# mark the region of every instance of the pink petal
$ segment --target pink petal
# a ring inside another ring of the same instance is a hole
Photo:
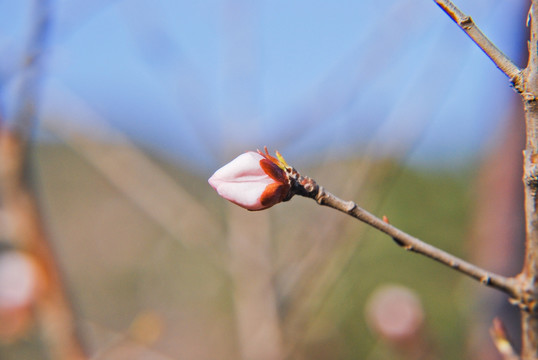
[[[260,165],[260,161],[265,157],[253,152],[248,152],[239,156],[215,172],[208,182],[218,193],[222,197],[232,202],[249,210],[260,210],[268,207],[261,204],[260,198],[268,185],[276,182],[268,176],[263,170]]]
[[[216,189],[219,195],[232,202],[249,210],[260,210],[265,208],[260,199],[267,185],[261,182],[256,182],[252,183],[225,183],[221,184]]]
[[[251,179],[254,181],[258,178],[266,177],[265,173],[258,163],[265,158],[254,152],[248,152],[243,154],[242,154],[216,171],[210,179],[217,179],[221,181],[243,181]]]

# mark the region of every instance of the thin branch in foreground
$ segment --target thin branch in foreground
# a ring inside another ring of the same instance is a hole
[[[522,86],[521,69],[516,65],[499,49],[488,38],[476,25],[471,17],[465,14],[453,3],[449,0],[434,0],[440,8],[472,39],[495,64],[503,73],[509,77],[514,87],[517,91],[522,92]]]
[[[47,235],[36,195],[34,179],[29,171],[30,165],[29,148],[33,140],[33,131],[37,123],[40,95],[44,72],[44,60],[49,41],[53,12],[52,0],[34,0],[33,5],[33,15],[27,47],[25,52],[21,83],[18,91],[16,109],[11,127],[5,126],[0,127],[0,195],[2,211],[8,215],[10,232],[4,240],[34,257],[41,267],[44,275],[42,281],[43,289],[34,302],[34,317],[41,333],[41,337],[51,358],[62,360],[80,360],[87,359],[87,350],[78,328],[74,310],[60,265],[51,242]]]
[[[61,360],[82,360],[87,359],[87,350],[80,333],[67,287],[53,248],[47,236],[35,194],[22,180],[25,159],[23,146],[24,142],[7,129],[0,128],[0,198],[2,202],[2,209],[10,220],[10,229],[3,240],[20,250],[26,252],[36,259],[43,274],[39,284],[42,288],[34,303],[34,310],[35,318],[51,358]]]
[[[346,201],[339,198],[327,191],[310,178],[301,176],[296,170],[290,167],[286,169],[292,184],[292,188],[289,195],[286,200],[290,199],[295,194],[315,199],[319,204],[333,208],[349,215],[365,223],[390,236],[397,244],[405,249],[428,257],[452,268],[478,281],[487,286],[495,288],[504,292],[516,299],[521,298],[519,287],[516,279],[506,277],[490,272],[422,241],[389,224],[387,218],[381,219],[361,208],[357,204],[352,201]]]

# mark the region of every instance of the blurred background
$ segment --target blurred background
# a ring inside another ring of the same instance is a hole
[[[278,149],[292,165],[343,199],[352,199],[378,216],[387,215],[392,224],[434,245],[504,275],[515,275],[520,268],[522,232],[521,152],[524,146],[522,108],[506,77],[431,0],[341,1],[223,0],[177,1],[0,0],[0,115],[4,132],[16,129],[32,139],[27,177],[36,196],[41,221],[75,310],[76,321],[92,359],[496,359],[488,333],[493,317],[499,314],[516,340],[519,319],[504,297],[429,260],[402,251],[391,240],[342,215],[306,199],[297,199],[254,214],[228,204],[209,187],[206,180],[215,170],[244,151],[260,148]],[[458,4],[517,65],[525,66],[527,0],[471,0]],[[0,359],[47,359],[47,330],[33,322],[32,315],[15,312],[0,328]],[[0,198],[3,254],[20,247],[9,231],[13,218],[5,193]],[[0,265],[0,287],[14,277]]]

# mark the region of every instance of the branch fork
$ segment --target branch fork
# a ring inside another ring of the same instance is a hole
[[[526,146],[524,152],[524,173],[523,177],[525,197],[525,220],[526,224],[525,261],[521,273],[514,278],[519,294],[510,301],[521,309],[522,338],[522,344],[521,359],[538,359],[538,201],[537,197],[538,181],[538,108],[537,100],[538,96],[538,0],[530,0],[531,4],[527,18],[527,25],[530,29],[530,38],[528,42],[529,56],[527,66],[521,70],[489,40],[477,27],[468,25],[472,20],[464,14],[449,0],[434,0],[485,53],[505,75],[509,77],[513,87],[521,96],[524,105],[526,128]],[[505,359],[513,359],[509,355]]]
[[[434,0],[439,7],[456,23],[495,64],[499,69],[509,77],[513,87],[518,92],[523,92],[522,70],[509,59],[501,50],[497,48],[477,26],[471,17],[465,14],[450,0]]]

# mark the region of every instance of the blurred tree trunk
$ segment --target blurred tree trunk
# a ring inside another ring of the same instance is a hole
[[[270,257],[271,251],[269,212],[247,212],[233,204],[229,206],[229,230],[230,264],[233,281],[236,322],[238,333],[239,349],[243,360],[280,360],[284,358],[281,331],[274,284],[274,271],[272,262]]]
[[[523,259],[525,232],[523,205],[523,185],[521,181],[521,169],[523,165],[521,151],[525,143],[524,117],[519,99],[515,99],[509,118],[499,132],[498,139],[482,165],[475,186],[476,190],[475,217],[471,225],[470,242],[471,257],[474,263],[502,274],[516,274],[520,269]],[[470,329],[470,359],[501,359],[500,355],[487,332],[495,315],[500,318],[506,326],[514,344],[520,344],[521,331],[518,309],[508,303],[506,295],[481,287],[476,290],[477,302],[474,306],[483,310],[474,312],[477,316]]]

